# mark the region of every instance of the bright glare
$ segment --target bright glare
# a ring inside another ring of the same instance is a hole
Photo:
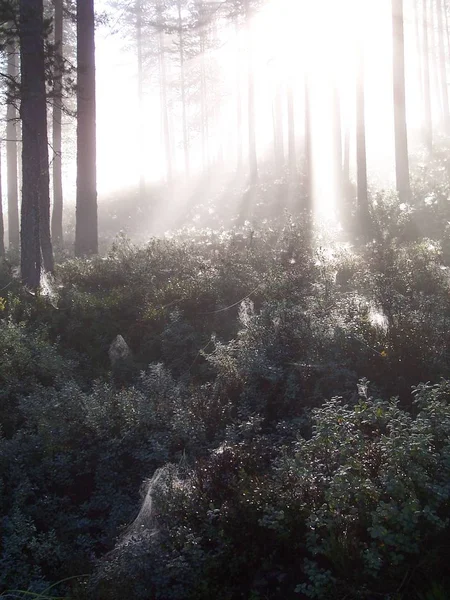
[[[368,164],[371,177],[384,184],[393,182],[392,54],[391,0],[269,0],[253,19],[249,40],[242,28],[238,37],[234,26],[224,19],[219,24],[220,48],[207,50],[207,59],[219,69],[218,96],[211,101],[207,143],[211,163],[223,156],[223,169],[233,177],[237,150],[236,125],[236,108],[239,97],[242,105],[242,152],[245,157],[248,150],[247,119],[247,65],[246,48],[251,45],[256,102],[255,112],[258,153],[260,160],[273,153],[274,135],[273,109],[277,91],[281,90],[283,99],[284,149],[287,154],[287,121],[286,90],[291,85],[294,94],[297,142],[300,149],[304,128],[304,79],[307,72],[311,87],[314,187],[317,208],[329,212],[335,202],[332,107],[334,87],[339,90],[343,131],[350,131],[352,166],[355,160],[354,133],[356,57],[362,48],[365,56],[367,139]],[[137,60],[134,44],[126,45],[104,25],[97,31],[97,98],[98,180],[100,196],[122,187],[137,187],[141,170],[145,171],[147,183],[164,179],[165,169],[160,93],[158,86],[158,67],[153,63],[146,74],[142,113],[140,112],[137,94]],[[182,177],[184,169],[180,102],[178,92],[172,92],[170,119],[175,172]],[[193,126],[189,132],[192,175],[201,174],[203,167],[200,134]],[[409,128],[415,127],[420,109],[415,79],[410,76],[408,98]],[[405,14],[405,30],[410,74],[414,71],[414,49],[411,42],[413,27],[411,15]],[[177,89],[179,73],[176,63],[168,69],[168,88]],[[200,57],[186,60],[187,73],[198,68]],[[191,124],[199,107],[188,105],[187,112]],[[74,171],[70,174],[73,185]]]

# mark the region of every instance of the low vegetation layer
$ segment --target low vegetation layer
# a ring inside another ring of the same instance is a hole
[[[286,599],[403,598],[435,600],[447,598],[450,502],[450,368],[450,250],[448,189],[436,174],[431,192],[418,187],[412,206],[400,205],[393,196],[379,197],[373,208],[374,234],[370,242],[351,245],[323,230],[312,242],[301,216],[233,232],[190,231],[137,247],[121,238],[104,258],[65,261],[37,296],[22,290],[5,262],[0,275],[0,421],[3,427],[0,439],[0,592],[13,589],[80,599]],[[112,359],[107,350],[120,334],[130,349]],[[78,576],[51,589],[52,582]]]

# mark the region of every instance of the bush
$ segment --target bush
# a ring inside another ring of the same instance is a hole
[[[308,598],[327,599],[398,596],[409,598],[449,576],[447,562],[450,507],[450,417],[448,381],[434,387],[422,385],[415,392],[415,415],[399,408],[397,400],[375,400],[367,395],[367,381],[359,385],[360,400],[352,407],[335,398],[313,411],[312,436],[290,441],[278,434],[262,435],[257,423],[240,432],[232,444],[225,443],[188,470],[168,466],[151,481],[145,504],[134,528],[105,563],[97,581],[100,598],[121,598],[126,593],[135,598],[147,598],[150,589],[154,598]]]

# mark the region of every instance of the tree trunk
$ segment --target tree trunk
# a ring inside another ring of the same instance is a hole
[[[1,143],[0,146],[0,258],[3,258],[5,255],[4,230],[3,206],[2,184],[1,169]]]
[[[289,81],[287,90],[288,118],[288,137],[289,171],[292,177],[295,175],[297,168],[296,142],[295,127],[295,103],[293,87]]]
[[[54,25],[55,59],[54,87],[53,110],[53,176],[53,201],[52,224],[52,238],[55,245],[62,247],[63,243],[63,199],[62,176],[62,85],[63,63],[63,0],[55,0]]]
[[[256,146],[256,131],[255,108],[255,90],[252,53],[251,26],[250,11],[249,0],[245,0],[245,21],[247,41],[248,65],[248,115],[249,154],[250,185],[258,182],[258,166]]]
[[[447,45],[447,53],[449,53],[450,55],[450,37],[449,24],[446,1],[445,3],[444,1],[443,7],[443,11],[445,22],[445,30]]]
[[[440,83],[440,72],[438,62],[438,50],[436,26],[436,9],[435,11],[436,4],[435,0],[430,0],[431,4],[430,19],[431,22],[429,26],[430,28],[431,62],[432,66],[431,72],[432,82],[434,90],[434,95],[437,100],[439,118],[437,119],[440,126],[443,122],[444,118],[443,114],[444,112],[442,94],[442,89]]]
[[[170,129],[168,107],[167,80],[166,53],[163,28],[159,27],[159,44],[160,66],[160,82],[161,104],[162,115],[163,133],[166,161],[166,173],[167,183],[171,185],[173,177],[171,140],[170,137]]]
[[[445,45],[444,28],[444,20],[443,16],[444,6],[441,0],[437,0],[438,37],[439,53],[440,76],[442,92],[443,114],[443,127],[446,135],[450,135],[450,118],[449,105],[448,84]]]
[[[429,0],[423,0],[423,73],[424,95],[424,143],[430,155],[432,153],[433,145],[433,131],[432,120],[431,97],[430,70],[430,55],[428,22],[429,14]]]
[[[400,201],[406,203],[410,200],[411,191],[410,186],[406,109],[405,74],[404,28],[403,5],[403,0],[392,0],[392,20],[393,42],[393,90],[394,112],[395,144],[396,170],[396,184],[399,195]]]
[[[333,125],[334,159],[335,177],[337,212],[342,217],[343,215],[344,201],[343,168],[342,137],[341,100],[337,82],[334,83],[333,90]]]
[[[350,194],[351,185],[350,178],[350,130],[348,126],[346,126],[344,136],[344,141],[343,164],[343,178],[344,198],[346,202],[349,200]]]
[[[23,148],[22,152],[23,174],[21,225],[21,274],[23,283],[33,289],[39,288],[41,265],[41,249],[40,236],[42,232],[40,222],[42,202],[43,182],[42,170],[44,161],[41,155],[43,146],[41,138],[44,134],[44,142],[47,146],[47,136],[44,51],[43,38],[43,0],[20,0],[21,93],[21,108]]]
[[[283,120],[283,115],[282,94],[280,82],[276,81],[275,95],[273,103],[273,113],[274,135],[274,139],[275,161],[277,174],[281,174],[284,166],[284,143]]]
[[[304,117],[305,121],[304,142],[305,151],[304,155],[305,165],[305,171],[304,175],[305,179],[305,207],[307,211],[312,211],[313,205],[313,178],[312,143],[312,132],[311,113],[310,82],[309,75],[305,73],[304,90]]]
[[[143,62],[142,39],[142,11],[141,0],[136,0],[135,4],[136,22],[137,65],[137,82],[138,104],[138,132],[139,140],[138,144],[139,148],[139,198],[141,202],[144,200],[145,194],[145,186],[144,137],[143,110]]]
[[[95,41],[94,4],[93,0],[77,0],[77,180],[75,253],[78,257],[92,255],[98,253],[98,225],[97,202],[96,159],[96,105],[95,82]]]
[[[361,46],[358,53],[358,66],[356,92],[356,129],[357,173],[357,217],[362,233],[366,233],[369,223],[368,192],[367,169],[366,142],[365,105],[365,66],[364,51]]]
[[[182,118],[183,140],[185,171],[186,176],[188,177],[190,173],[189,139],[188,135],[187,112],[186,83],[185,82],[185,47],[182,18],[181,5],[180,0],[178,0],[178,17],[179,39],[179,50],[180,72],[181,101],[182,105]]]
[[[202,163],[203,171],[206,172],[209,163],[208,148],[208,112],[207,89],[206,63],[205,59],[205,55],[207,43],[207,36],[204,25],[202,25],[199,32],[200,68],[200,117],[201,121],[200,125],[201,133],[202,159]],[[200,22],[203,23],[207,21],[207,14],[202,0],[198,1],[198,14]]]
[[[424,110],[424,81],[423,76],[422,61],[423,51],[420,36],[420,28],[419,5],[419,0],[414,0],[414,6],[413,4],[414,14],[415,44],[416,51],[417,75],[417,82],[419,89],[421,101],[421,110]],[[421,131],[420,132],[422,137],[424,137],[424,132],[423,113],[422,116],[422,120],[420,126]]]
[[[9,248],[13,250],[18,250],[20,242],[19,227],[18,184],[18,112],[13,99],[7,103],[6,148],[7,177],[8,213],[8,234]],[[17,54],[18,50],[15,43],[9,42],[7,46],[7,54],[8,58],[7,71],[8,77],[17,82],[18,76],[18,69]]]
[[[239,24],[237,16],[235,23],[237,46],[236,79],[236,140],[237,162],[237,168],[239,173],[242,173],[243,163],[243,151],[242,147],[243,141],[243,119],[242,102],[241,79],[241,62],[242,58],[241,54]]]

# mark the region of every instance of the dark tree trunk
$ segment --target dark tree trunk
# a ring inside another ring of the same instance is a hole
[[[1,143],[0,146],[0,258],[3,258],[5,255],[4,230],[3,206],[2,184],[1,169]]]
[[[23,284],[35,289],[39,286],[41,266],[41,236],[46,234],[45,228],[42,224],[49,215],[49,206],[43,206],[48,196],[48,157],[43,149],[47,149],[47,132],[43,24],[43,0],[20,0],[20,5],[21,97],[22,140],[23,144],[22,155],[23,173],[21,227],[21,273]],[[48,252],[48,240],[44,240],[43,252]],[[45,184],[47,184],[47,194],[45,194]],[[47,166],[44,164],[47,157]]]
[[[7,177],[8,213],[8,237],[10,249],[18,250],[20,242],[19,227],[18,166],[18,112],[13,99],[7,104],[6,147]],[[16,44],[10,42],[7,47],[8,62],[7,69],[8,77],[17,82],[18,74],[18,61]]]
[[[94,4],[93,0],[77,0],[77,182],[75,256],[88,256],[98,253],[98,225],[97,202],[96,159],[96,105],[95,82],[95,41]]]
[[[399,195],[400,201],[405,203],[409,201],[411,193],[409,171],[408,141],[407,132],[406,109],[405,74],[404,27],[403,6],[403,0],[392,0],[393,55],[393,89],[394,111],[395,143],[396,169],[396,184]]]
[[[364,50],[360,46],[358,56],[358,68],[356,90],[356,129],[357,173],[357,217],[361,231],[364,235],[368,230],[369,222],[368,191],[367,168],[366,143],[365,104],[365,67]]]
[[[430,155],[432,153],[433,143],[433,130],[432,121],[431,98],[430,69],[430,56],[429,33],[429,25],[428,21],[429,17],[429,0],[423,0],[423,21],[422,25],[423,29],[423,75],[424,97],[424,143]]]
[[[63,243],[63,199],[62,176],[62,85],[63,63],[63,4],[62,0],[55,0],[54,25],[55,59],[54,87],[53,110],[53,170],[53,201],[52,224],[52,238],[55,245],[62,247]]]

